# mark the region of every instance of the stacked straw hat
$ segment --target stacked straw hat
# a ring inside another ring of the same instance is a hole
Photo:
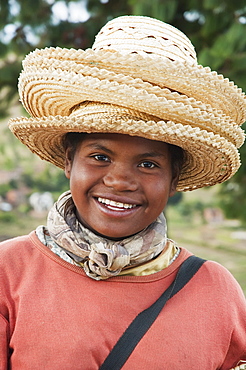
[[[63,145],[64,135],[69,132],[102,133],[121,133],[165,142],[180,146],[184,149],[186,158],[177,189],[181,191],[190,190],[223,182],[228,179],[236,172],[240,165],[238,149],[244,142],[244,133],[240,126],[246,119],[246,95],[232,82],[206,67],[198,65],[194,48],[190,41],[183,33],[172,26],[155,19],[139,16],[123,16],[110,21],[104,26],[96,37],[92,49],[82,50],[55,48],[48,48],[33,51],[23,60],[23,70],[19,79],[19,91],[21,102],[32,118],[23,117],[10,120],[9,127],[15,135],[37,155],[63,169],[65,156]]]

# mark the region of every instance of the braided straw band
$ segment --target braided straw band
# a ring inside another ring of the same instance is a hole
[[[23,62],[24,69],[25,73],[20,76],[19,91],[22,103],[28,112],[30,110],[29,106],[25,106],[25,97],[27,93],[24,89],[25,78],[28,78],[29,70],[31,74],[41,70],[48,72],[51,67],[55,68],[60,75],[65,72],[71,74],[70,76],[73,81],[76,75],[86,75],[100,78],[98,71],[106,78],[106,73],[113,72],[121,77],[140,79],[148,82],[161,88],[167,88],[171,91],[176,91],[196,100],[208,105],[228,116],[235,122],[240,125],[246,121],[246,103],[245,94],[232,82],[215,72],[211,72],[210,67],[193,66],[176,61],[164,60],[153,61],[149,56],[145,57],[135,54],[125,56],[117,52],[103,50],[95,52],[90,49],[85,51],[81,50],[54,48],[47,48],[42,50],[36,50],[28,55]],[[54,87],[50,90],[55,94],[59,90]],[[73,102],[68,99],[67,105],[73,106]],[[55,75],[50,74],[51,81]],[[87,66],[87,70],[84,74],[85,68]],[[71,82],[71,92],[73,87]]]
[[[160,121],[155,117],[144,114],[137,111],[131,110],[118,106],[106,104],[87,103],[77,107],[69,117],[55,116],[36,118],[26,118],[12,119],[9,124],[11,131],[33,152],[42,158],[54,164],[59,167],[64,168],[65,155],[63,147],[63,140],[64,136],[67,132],[106,133],[118,133],[141,137],[165,142],[180,146],[186,151],[186,162],[181,174],[177,189],[179,191],[191,190],[205,186],[213,185],[224,181],[228,179],[236,172],[240,165],[239,155],[237,150],[234,145],[219,135],[188,125],[177,124],[171,121]]]
[[[207,130],[224,137],[229,141],[233,143],[236,147],[240,147],[244,141],[244,135],[243,131],[230,117],[226,116],[219,111],[203,103],[176,92],[172,92],[168,89],[162,89],[147,82],[111,72],[98,70],[98,68],[94,68],[89,71],[86,67],[80,72],[66,72],[66,66],[62,69],[55,65],[55,68],[50,66],[49,69],[38,67],[29,67],[21,74],[19,82],[19,88],[23,93],[21,96],[23,104],[27,110],[33,117],[52,116],[60,115],[65,116],[70,114],[74,106],[84,101],[93,101],[109,103],[136,110],[158,117],[163,120],[171,120],[175,122]]]

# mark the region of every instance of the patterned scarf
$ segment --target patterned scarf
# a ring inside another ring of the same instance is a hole
[[[149,226],[139,233],[119,241],[111,240],[95,234],[80,223],[76,216],[76,209],[70,191],[61,195],[50,211],[48,215],[47,227],[50,234],[51,238],[73,258],[77,263],[82,265],[86,274],[90,277],[96,280],[103,280],[119,274],[124,268],[138,265],[150,260],[159,254],[164,249],[167,240],[166,235],[166,221],[163,213]]]

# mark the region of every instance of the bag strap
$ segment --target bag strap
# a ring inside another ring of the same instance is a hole
[[[150,307],[144,310],[137,315],[117,342],[101,366],[99,370],[120,370],[122,367],[129,357],[138,343],[153,323],[161,311],[167,301],[180,291],[196,273],[205,261],[198,257],[192,255],[185,260],[182,264],[173,283],[164,292]]]

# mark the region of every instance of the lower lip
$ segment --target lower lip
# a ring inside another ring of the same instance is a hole
[[[95,199],[97,204],[101,211],[112,217],[119,217],[131,215],[137,211],[138,211],[139,207],[140,206],[136,206],[132,208],[121,208],[115,207],[98,202],[98,201],[99,200]]]

